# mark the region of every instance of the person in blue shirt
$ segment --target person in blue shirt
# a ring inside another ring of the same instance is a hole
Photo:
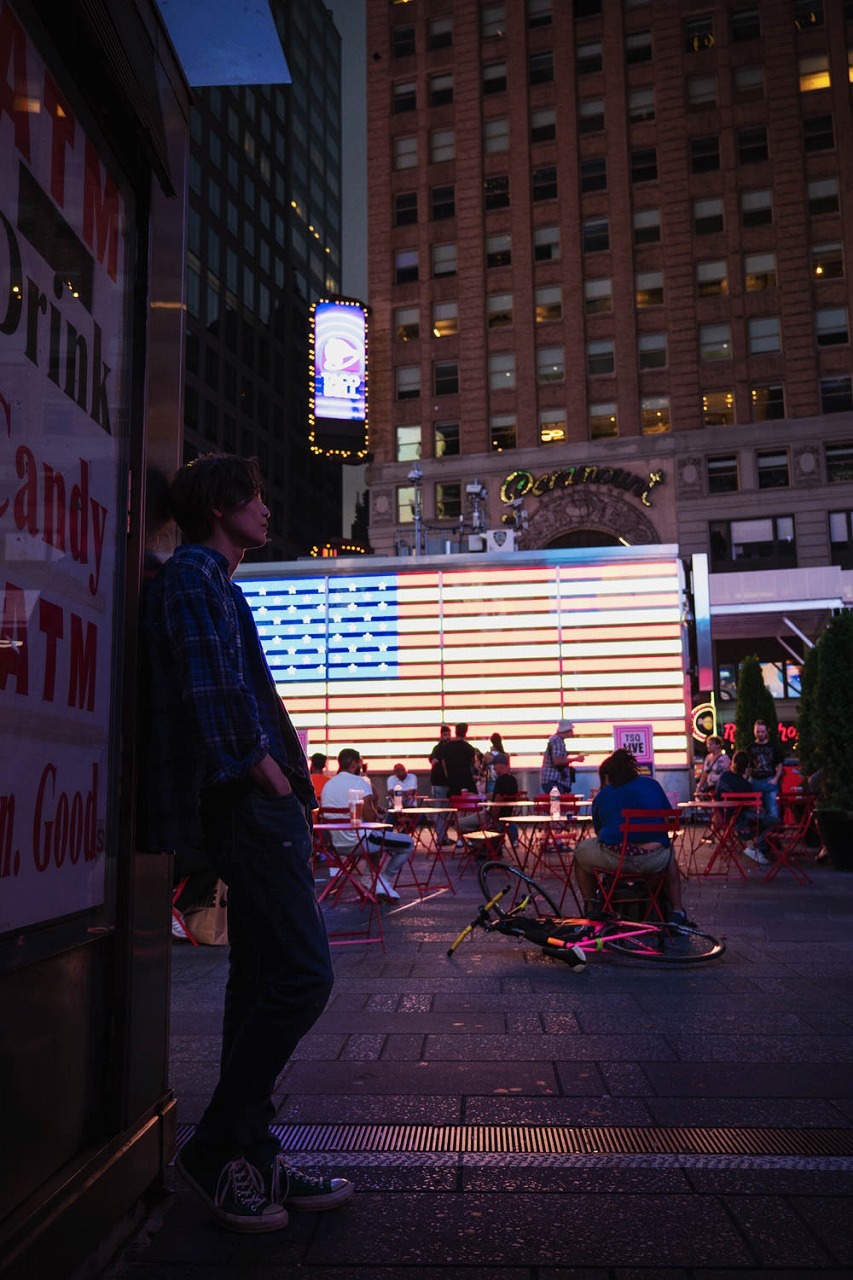
[[[226,990],[219,1080],[195,1132],[176,1158],[177,1170],[222,1225],[239,1232],[270,1232],[287,1225],[288,1209],[316,1210],[335,1207],[351,1196],[353,1183],[341,1178],[315,1177],[292,1169],[269,1127],[275,1113],[272,1096],[279,1074],[328,1001],[334,979],[328,942],[312,879],[311,809],[317,804],[301,744],[274,685],[248,602],[232,578],[246,551],[266,545],[269,519],[257,461],[210,453],[180,468],[169,490],[170,509],[185,539],[148,586],[143,608],[146,703],[150,718],[147,790],[151,816],[147,847],[167,851],[201,846],[228,890],[229,974]]]
[[[593,868],[615,870],[619,866],[622,838],[621,827],[624,811],[630,809],[669,810],[671,805],[659,782],[648,776],[641,775],[634,756],[628,750],[618,749],[601,764],[599,771],[601,787],[593,801],[592,821],[596,836],[578,842],[574,852],[574,868],[579,887],[586,903],[594,903],[598,884]],[[666,873],[666,891],[670,908],[668,919],[670,923],[687,924],[681,894],[680,877],[664,823],[659,833],[650,830],[641,844],[628,847],[627,855],[637,875],[661,872]]]

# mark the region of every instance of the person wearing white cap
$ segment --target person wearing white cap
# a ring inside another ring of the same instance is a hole
[[[565,739],[574,736],[574,723],[567,719],[560,719],[555,732],[549,739],[544,753],[540,774],[540,792],[549,793],[555,786],[561,794],[569,794],[572,788],[573,774],[571,764],[585,760],[583,755],[569,756]]]

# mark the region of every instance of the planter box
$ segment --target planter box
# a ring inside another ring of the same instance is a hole
[[[847,811],[818,810],[816,814],[817,824],[834,869],[844,871],[853,871],[853,812]]]

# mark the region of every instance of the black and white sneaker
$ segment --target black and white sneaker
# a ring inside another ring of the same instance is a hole
[[[284,1228],[288,1221],[288,1212],[280,1203],[272,1201],[267,1195],[260,1172],[243,1158],[233,1159],[217,1170],[192,1157],[191,1150],[178,1154],[175,1167],[183,1179],[205,1204],[217,1220],[228,1229],[245,1234],[271,1232]]]
[[[302,1211],[322,1211],[338,1207],[351,1197],[355,1189],[354,1184],[347,1179],[308,1174],[293,1168],[281,1151],[263,1171],[265,1188],[271,1199],[291,1209]]]

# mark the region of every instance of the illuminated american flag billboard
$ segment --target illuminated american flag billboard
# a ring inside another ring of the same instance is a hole
[[[469,740],[482,747],[494,730],[502,732],[515,769],[539,767],[545,741],[561,717],[570,717],[576,724],[574,747],[596,763],[613,748],[613,724],[643,722],[653,725],[656,768],[682,768],[688,763],[680,560],[669,546],[465,557],[323,563],[256,566],[242,570],[238,577],[256,618],[264,648],[279,689],[297,726],[307,732],[309,749],[334,757],[343,746],[357,746],[377,773],[401,759],[422,772],[441,723],[469,722]]]

